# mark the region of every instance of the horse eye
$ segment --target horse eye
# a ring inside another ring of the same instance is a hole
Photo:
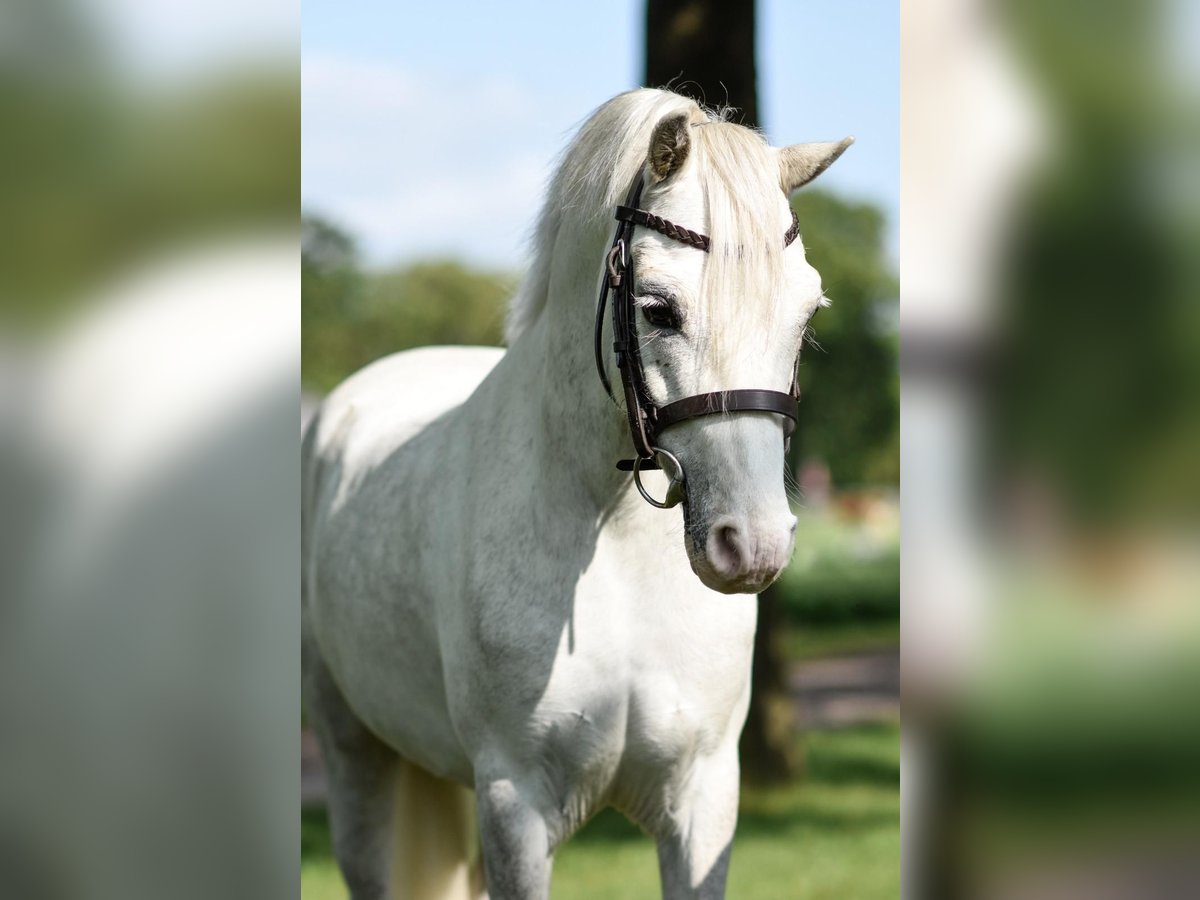
[[[673,303],[665,299],[651,296],[640,301],[639,306],[649,324],[658,328],[677,330],[680,326],[679,316]]]

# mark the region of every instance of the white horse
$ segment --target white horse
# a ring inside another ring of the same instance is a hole
[[[401,353],[373,363],[330,394],[304,436],[304,698],[329,770],[331,824],[336,855],[354,897],[477,895],[485,889],[493,899],[548,897],[553,852],[599,809],[613,805],[656,839],[664,897],[723,897],[739,794],[738,738],[747,711],[757,593],[775,578],[791,556],[794,524],[784,486],[782,417],[752,410],[690,419],[666,429],[657,441],[685,470],[683,516],[648,506],[613,462],[631,453],[626,417],[601,388],[592,362],[592,322],[616,205],[642,176],[641,208],[712,237],[708,253],[640,227],[630,243],[646,391],[657,404],[702,392],[736,388],[787,389],[808,320],[821,302],[820,280],[797,240],[785,251],[782,237],[792,222],[787,195],[834,161],[850,141],[772,148],[755,132],[726,122],[670,91],[635,90],[600,106],[573,140],[550,186],[534,239],[535,261],[510,311],[508,349],[433,348]],[[482,866],[473,847],[470,792],[473,788]],[[645,475],[650,491],[666,489],[662,474]]]

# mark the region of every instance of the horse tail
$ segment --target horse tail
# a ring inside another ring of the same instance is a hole
[[[396,780],[394,833],[397,845],[392,877],[392,899],[397,900],[478,900],[486,897],[480,848],[475,818],[473,793],[466,788],[431,775],[417,766],[402,760]]]

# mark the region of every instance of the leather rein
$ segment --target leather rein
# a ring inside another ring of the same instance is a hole
[[[631,249],[633,229],[639,225],[707,253],[711,245],[709,237],[665,220],[639,207],[645,176],[640,173],[627,196],[626,204],[616,208],[615,218],[619,223],[606,259],[606,272],[601,281],[594,328],[594,354],[600,381],[611,399],[616,400],[606,368],[603,347],[604,314],[609,293],[615,293],[612,309],[613,348],[621,378],[629,429],[636,457],[617,462],[617,469],[634,472],[635,483],[643,498],[656,507],[669,508],[682,500],[683,468],[674,455],[655,444],[664,429],[689,419],[735,412],[767,412],[783,416],[785,445],[796,427],[799,390],[794,373],[789,393],[764,389],[740,389],[696,394],[658,407],[647,390],[636,325],[636,306],[634,300],[634,264]],[[676,470],[665,502],[653,498],[641,484],[640,471],[659,468],[657,456],[667,456]],[[794,211],[791,226],[783,237],[785,249],[798,237],[799,227]]]

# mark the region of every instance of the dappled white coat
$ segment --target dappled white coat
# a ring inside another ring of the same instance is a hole
[[[537,257],[509,321],[511,349],[435,348],[396,354],[364,369],[330,394],[305,436],[304,611],[307,704],[331,761],[335,840],[343,870],[384,865],[390,851],[368,852],[360,835],[379,821],[365,767],[355,762],[357,728],[428,773],[475,789],[491,896],[546,896],[552,851],[600,807],[614,804],[658,839],[666,896],[721,896],[736,815],[738,780],[737,741],[748,705],[757,598],[708,588],[704,538],[715,516],[729,515],[773,535],[793,522],[782,481],[782,428],[776,416],[754,414],[698,420],[674,427],[668,446],[684,463],[689,485],[685,516],[646,505],[613,463],[629,453],[625,419],[600,388],[591,360],[590,326],[613,206],[645,161],[653,127],[669,113],[686,113],[693,146],[664,178],[654,171],[642,205],[714,236],[712,257],[640,228],[634,243],[640,274],[675,284],[694,332],[646,341],[647,380],[657,400],[735,386],[786,390],[805,323],[820,301],[820,285],[799,244],[721,268],[722,239],[780,241],[791,220],[785,193],[789,161],[745,129],[712,121],[693,102],[664,91],[635,91],[604,105],[583,128],[554,180],[535,241]],[[661,494],[667,482],[655,472],[645,480]],[[723,591],[750,589],[730,581]]]

